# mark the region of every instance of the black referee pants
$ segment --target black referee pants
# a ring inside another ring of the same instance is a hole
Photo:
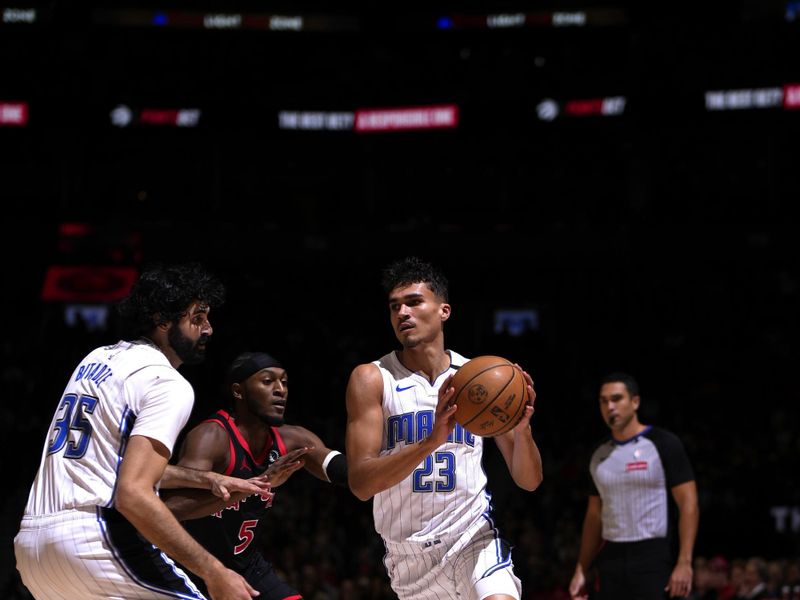
[[[664,590],[669,580],[673,567],[669,542],[665,537],[633,542],[606,542],[597,558],[597,563],[599,574],[599,593],[594,597],[598,600],[662,600],[667,597]]]

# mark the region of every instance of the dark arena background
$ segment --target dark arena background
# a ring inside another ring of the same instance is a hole
[[[526,600],[561,600],[574,567],[585,505],[588,453],[607,431],[597,411],[597,380],[608,371],[625,369],[640,379],[643,421],[672,429],[683,439],[696,470],[702,518],[694,555],[735,580],[749,559],[761,559],[771,587],[800,597],[800,445],[797,386],[800,285],[800,239],[793,216],[800,197],[800,2],[767,0],[682,3],[554,2],[376,3],[372,8],[305,2],[0,3],[0,196],[3,218],[2,412],[0,598],[29,599],[16,574],[12,544],[56,402],[73,367],[87,351],[120,335],[113,305],[143,266],[155,261],[199,260],[223,277],[229,299],[211,315],[215,331],[205,365],[180,369],[197,391],[193,423],[218,407],[224,366],[241,350],[265,350],[285,362],[291,379],[288,420],[316,431],[329,446],[344,449],[346,379],[357,364],[376,359],[396,345],[378,278],[381,266],[409,253],[437,262],[451,280],[452,318],[446,327],[446,345],[468,356],[496,354],[514,359],[533,375],[538,393],[532,427],[544,460],[545,483],[531,494],[514,487],[491,441],[485,459],[498,520],[510,542]],[[308,600],[392,599],[369,504],[300,472],[277,492],[265,553]]]

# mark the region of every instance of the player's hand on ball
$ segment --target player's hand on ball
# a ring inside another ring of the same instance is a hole
[[[443,410],[441,409],[447,405],[452,398],[454,391],[452,387],[453,373],[447,377],[438,390],[438,397],[437,414]]]
[[[531,376],[516,363],[513,365],[522,372],[525,380],[528,393],[528,399],[525,411],[518,425],[512,430],[515,432],[526,429],[534,412],[534,406],[536,397],[536,393],[534,387],[534,383]]]
[[[302,456],[312,450],[314,447],[302,447],[289,452],[272,463],[265,473],[267,476],[272,488],[280,486],[296,471],[305,466],[305,461]]]
[[[531,413],[529,409],[532,380],[518,365],[503,357],[492,355],[481,355],[468,360],[453,376],[451,385],[455,389],[453,401],[457,407],[454,417],[461,426],[472,434],[487,437],[503,436],[527,428]],[[519,427],[524,420],[524,426]]]
[[[454,429],[456,422],[454,417],[457,407],[456,405],[451,403],[455,391],[451,384],[454,375],[450,375],[442,384],[438,393],[438,401],[433,430],[431,438],[438,442],[436,447],[446,442],[450,432]]]

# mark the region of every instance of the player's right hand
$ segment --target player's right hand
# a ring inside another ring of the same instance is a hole
[[[585,585],[586,583],[584,574],[582,572],[576,571],[571,580],[569,587],[569,591],[570,597],[574,600],[588,600],[588,593]]]
[[[280,486],[296,471],[305,466],[305,460],[300,457],[312,450],[314,447],[302,447],[293,450],[282,456],[269,466],[265,473],[267,476],[272,488]]]
[[[255,589],[239,574],[226,568],[220,571],[218,577],[211,577],[205,580],[211,600],[248,600],[251,598],[260,596],[260,592]]]
[[[512,434],[519,432],[526,432],[527,428],[530,424],[531,418],[534,412],[534,405],[536,398],[536,392],[533,386],[534,384],[530,374],[525,371],[516,363],[514,363],[514,367],[520,370],[524,378],[528,393],[528,398],[526,407],[522,417],[518,423],[509,433]]]

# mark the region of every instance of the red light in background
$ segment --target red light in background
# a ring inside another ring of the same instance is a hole
[[[113,302],[121,299],[127,295],[136,279],[138,272],[135,267],[89,266],[59,266],[53,265],[48,268],[42,290],[41,299],[45,301],[88,302]]]
[[[355,132],[368,132],[441,128],[456,128],[459,120],[459,110],[457,105],[453,104],[385,109],[362,109],[355,112]]]
[[[73,222],[59,223],[58,232],[59,236],[72,236],[81,237],[89,235],[93,230],[92,226],[86,223]]]
[[[800,108],[800,84],[786,84],[784,87],[784,95],[783,100],[785,109],[796,109]]]
[[[178,109],[142,109],[140,116],[140,123],[154,125],[174,125],[177,121],[178,113]]]
[[[603,98],[593,98],[595,99],[576,100],[572,100],[566,103],[564,110],[564,113],[568,115],[575,116],[599,115],[602,113],[603,103]]]
[[[0,102],[0,126],[27,126],[29,113],[27,102]]]

